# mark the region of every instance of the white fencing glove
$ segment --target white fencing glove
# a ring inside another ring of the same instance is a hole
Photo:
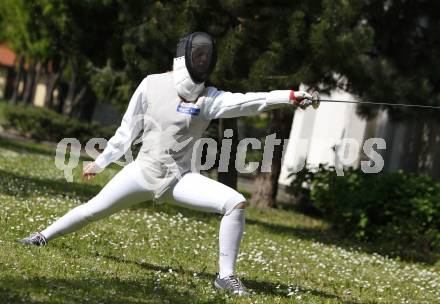
[[[289,98],[292,103],[293,104],[299,106],[304,109],[309,106],[312,105],[312,95],[304,91],[297,91],[291,90]]]

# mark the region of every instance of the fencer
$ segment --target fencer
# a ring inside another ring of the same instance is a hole
[[[89,179],[125,154],[137,136],[141,133],[142,145],[136,159],[127,165],[112,178],[95,197],[71,210],[45,229],[20,241],[24,244],[45,245],[57,237],[73,232],[96,220],[106,217],[122,209],[147,200],[159,200],[165,197],[171,198],[174,204],[204,211],[223,214],[219,230],[219,272],[213,283],[214,287],[242,297],[249,294],[235,273],[236,261],[244,229],[246,201],[243,195],[231,188],[191,170],[191,163],[194,145],[213,119],[257,115],[263,111],[289,105],[305,107],[312,103],[312,96],[305,91],[282,90],[254,93],[234,93],[223,91],[211,86],[206,87],[205,83],[216,65],[216,44],[209,34],[202,32],[194,32],[179,40],[171,72],[149,75],[143,79],[132,96],[120,126],[103,151],[96,159],[84,169],[84,178]]]

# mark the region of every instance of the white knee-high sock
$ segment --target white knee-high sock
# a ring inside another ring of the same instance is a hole
[[[221,221],[219,233],[219,247],[220,251],[219,255],[219,277],[222,278],[235,274],[235,266],[240,244],[242,237],[244,229],[245,219],[245,209],[234,209],[230,214],[223,217]]]

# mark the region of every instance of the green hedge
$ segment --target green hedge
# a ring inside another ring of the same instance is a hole
[[[322,168],[316,173],[299,173],[292,185],[295,194],[299,196],[300,207],[317,212],[331,223],[338,230],[346,234],[362,239],[391,239],[420,244],[424,249],[440,249],[440,182],[424,175],[416,175],[400,172],[385,174],[365,174],[357,170],[346,170],[343,176],[337,176],[333,168]]]
[[[114,134],[115,127],[102,128],[98,123],[86,123],[75,119],[69,118],[49,109],[30,106],[20,106],[22,105],[12,106],[8,105],[3,110],[4,120],[2,124],[6,129],[12,129],[24,136],[39,140],[45,140],[57,142],[64,138],[77,138],[83,144],[93,137],[102,137],[108,139]]]

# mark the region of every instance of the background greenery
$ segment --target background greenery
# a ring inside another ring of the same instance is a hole
[[[367,240],[380,240],[392,244],[404,254],[412,250],[428,254],[440,251],[440,182],[425,175],[417,175],[400,172],[385,174],[366,174],[358,170],[349,169],[344,170],[344,176],[338,176],[333,168],[328,168],[321,166],[317,172],[300,172],[289,188],[296,196],[298,208],[303,211],[326,219],[337,230],[346,236]],[[400,250],[405,247],[404,251]]]
[[[1,114],[0,119],[0,125],[7,130],[12,130],[22,135],[39,141],[44,140],[54,142],[58,142],[64,138],[76,138],[84,145],[92,138],[104,138],[108,139],[112,137],[117,127],[102,127],[97,123],[87,123],[74,118],[66,117],[48,108],[28,107],[21,105],[10,105],[2,103],[0,110]]]

